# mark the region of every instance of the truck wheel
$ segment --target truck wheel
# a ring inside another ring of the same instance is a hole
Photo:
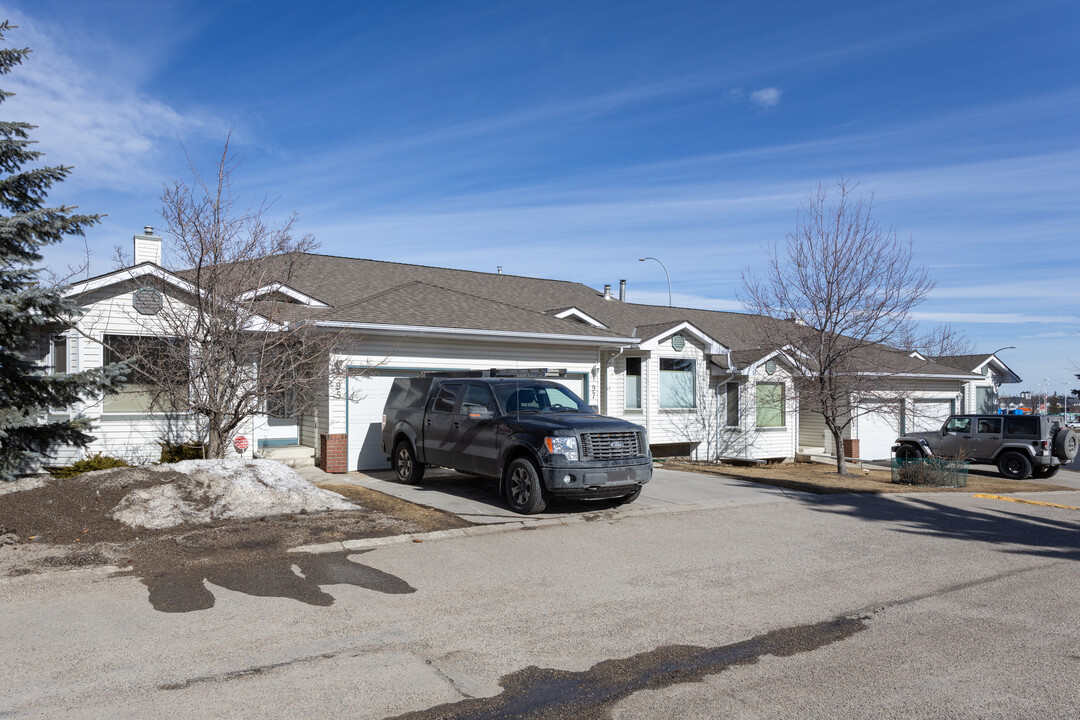
[[[634,502],[641,494],[643,487],[644,486],[638,485],[634,491],[627,495],[615,499],[615,505],[618,506]]]
[[[1017,452],[1009,452],[1002,455],[999,459],[997,465],[1000,472],[1004,477],[1015,480],[1022,480],[1027,478],[1031,475],[1032,469],[1032,465],[1028,458]]]
[[[395,447],[393,457],[393,468],[399,481],[408,484],[420,484],[424,476],[425,466],[416,460],[415,453],[410,442],[402,439]]]
[[[1033,471],[1033,477],[1040,479],[1044,479],[1049,478],[1057,474],[1061,467],[1060,465],[1053,465],[1055,466],[1044,467]]]
[[[901,466],[905,466],[910,464],[914,461],[918,460],[922,458],[922,453],[916,448],[910,445],[905,444],[898,447],[896,451],[896,458]]]
[[[542,512],[547,505],[541,480],[534,464],[526,458],[517,458],[511,462],[507,469],[504,483],[506,500],[512,510],[521,514],[534,514]]]
[[[1053,452],[1063,463],[1067,464],[1076,457],[1080,443],[1080,439],[1074,429],[1061,427],[1058,431],[1053,440]]]

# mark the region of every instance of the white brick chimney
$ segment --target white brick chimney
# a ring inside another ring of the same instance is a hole
[[[161,264],[161,237],[154,235],[154,227],[145,225],[143,234],[135,234],[133,238],[134,246],[134,265],[146,262],[150,262],[160,266]]]

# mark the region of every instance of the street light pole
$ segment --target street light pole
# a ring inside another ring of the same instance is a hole
[[[669,307],[673,306],[672,305],[672,300],[671,289],[670,276],[665,265],[658,258],[652,257],[644,257],[639,259],[639,261],[653,260],[659,263],[664,270],[667,279],[669,299]]]

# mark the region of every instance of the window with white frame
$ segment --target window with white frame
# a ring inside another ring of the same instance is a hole
[[[174,408],[165,389],[173,382],[188,386],[186,355],[179,348],[177,339],[161,337],[105,334],[102,340],[104,365],[128,361],[130,369],[126,375],[128,379],[119,392],[107,394],[103,401],[102,410],[106,413],[133,413],[166,412]],[[150,382],[150,377],[161,378],[156,382]]]
[[[638,357],[626,357],[625,384],[625,408],[629,410],[640,410],[642,407],[642,358]]]
[[[786,426],[785,397],[785,387],[783,383],[757,383],[757,426],[762,428],[781,427]]]
[[[736,382],[728,382],[725,386],[726,410],[726,418],[725,425],[729,427],[740,427],[740,401],[739,384]]]
[[[661,409],[691,409],[696,408],[696,363],[694,359],[671,358],[660,358],[660,372],[659,395]]]

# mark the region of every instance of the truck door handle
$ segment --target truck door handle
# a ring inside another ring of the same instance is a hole
[[[964,435],[963,438],[968,439],[972,438],[971,437],[970,435]]]

